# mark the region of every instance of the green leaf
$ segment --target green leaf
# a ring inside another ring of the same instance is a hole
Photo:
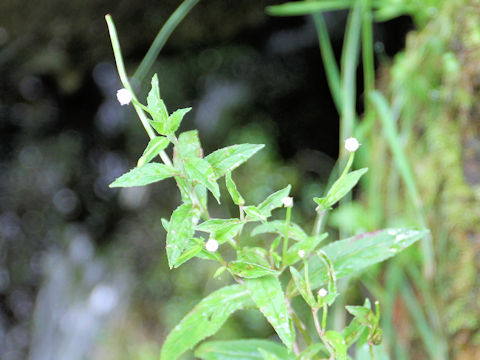
[[[429,231],[425,229],[419,230],[405,228],[407,229],[386,229],[368,233],[360,234],[350,238],[334,242],[322,248],[332,262],[335,269],[337,279],[354,274],[358,274],[367,267],[383,261],[395,255],[423,237],[427,235]],[[324,266],[315,259],[310,259],[309,264],[311,285],[313,289],[321,286],[328,282],[328,275]]]
[[[243,261],[251,262],[262,265],[262,266],[266,267],[270,267],[270,265],[267,259],[267,254],[266,250],[260,247],[244,247],[239,250],[238,251],[238,260]]]
[[[337,360],[347,360],[347,349],[344,338],[343,337],[341,333],[334,331],[330,330],[325,333],[323,339],[328,342],[333,349],[334,350],[335,358]]]
[[[266,217],[272,216],[271,215],[271,211],[276,208],[282,207],[283,205],[282,199],[290,194],[291,185],[289,185],[283,189],[276,192],[267,197],[263,202],[258,205],[258,208],[262,214]]]
[[[217,278],[218,277],[225,272],[226,268],[225,266],[220,266],[215,272],[213,276],[213,278]]]
[[[254,206],[245,206],[247,207],[243,207],[243,210],[247,216],[245,220],[248,221],[266,221],[267,217],[262,213],[258,207]]]
[[[219,178],[224,175],[229,171],[232,171],[246,161],[258,151],[265,146],[264,145],[250,144],[237,144],[239,145],[234,145],[217,150],[205,157],[205,158],[212,166],[214,170],[216,178]]]
[[[312,14],[320,12],[338,10],[349,9],[353,4],[353,0],[325,0],[321,1],[308,1],[288,2],[280,5],[272,6],[267,7],[266,10],[269,15],[276,16],[296,16]]]
[[[310,360],[317,359],[316,355],[320,352],[322,352],[325,357],[327,357],[328,351],[325,346],[321,343],[314,343],[308,347],[298,355],[298,360]]]
[[[241,230],[244,225],[239,219],[232,218],[234,219],[210,219],[200,224],[196,228],[196,230],[208,233],[219,242],[219,244],[223,243],[228,240],[234,238]]]
[[[150,140],[142,156],[138,159],[137,167],[141,167],[145,164],[150,162],[152,160],[162,151],[169,145],[169,141],[166,137],[160,136],[156,136]]]
[[[233,285],[219,289],[202,300],[199,304],[194,307],[170,333],[167,337],[162,347],[160,359],[165,360],[173,360],[177,359],[186,351],[192,348],[202,340],[214,334],[218,331],[231,314],[250,305],[250,298],[246,289],[240,285]]]
[[[175,149],[174,160],[177,156],[177,161],[180,152],[182,158],[186,159],[194,157],[195,158],[203,158],[203,152],[199,138],[198,131],[196,130],[190,130],[192,131],[187,131],[180,134],[178,138],[178,148]]]
[[[259,234],[268,233],[274,233],[278,234],[282,236],[285,234],[285,228],[286,224],[285,220],[275,220],[263,224],[257,225],[251,233],[251,237]],[[306,234],[300,226],[294,223],[290,222],[288,228],[288,237],[295,240],[302,241],[308,239],[308,235]]]
[[[357,318],[354,318],[347,327],[344,328],[342,332],[342,336],[344,337],[345,343],[347,347],[348,348],[354,344],[354,343],[366,329],[366,326],[360,322]]]
[[[151,85],[151,89],[147,97],[147,102],[148,108],[153,119],[154,120],[150,122],[159,134],[163,135],[167,134],[165,127],[165,122],[168,117],[168,112],[164,103],[160,96],[160,92],[157,73],[152,78]]]
[[[249,339],[247,340],[219,341],[205,342],[198,347],[195,352],[195,356],[203,360],[256,360],[263,359],[260,349],[275,355],[282,360],[294,360],[295,358],[294,354],[289,352],[284,346],[272,341],[256,339]]]
[[[203,159],[197,158],[189,158],[184,161],[184,166],[186,174],[189,180],[195,181],[201,184],[210,190],[216,199],[219,204],[220,192],[219,187],[216,181],[213,169],[209,163]]]
[[[175,170],[173,167],[162,164],[156,163],[149,163],[140,168],[133,168],[127,173],[118,178],[112,183],[109,185],[111,188],[116,187],[125,187],[142,186],[157,182],[167,178],[171,177],[175,174]]]
[[[269,276],[252,279],[245,279],[245,284],[253,300],[259,309],[273,327],[282,341],[288,349],[292,349],[295,338],[294,330],[290,325],[284,293],[283,292],[279,280],[274,276]]]
[[[295,263],[300,260],[298,253],[300,250],[304,251],[306,257],[310,252],[314,251],[317,246],[328,236],[328,232],[320,235],[308,237],[304,240],[293,244],[287,251],[284,261],[285,265],[291,265]]]
[[[265,350],[261,349],[259,349],[260,352],[263,357],[263,360],[280,360],[276,355],[269,352]]]
[[[232,199],[235,204],[240,206],[245,204],[245,201],[241,195],[238,191],[236,185],[231,176],[231,171],[227,172],[225,177],[227,189]]]
[[[367,168],[363,168],[349,173],[337,180],[332,186],[324,198],[314,198],[313,200],[321,207],[326,210],[332,206],[347,194],[358,182],[362,175],[364,175],[368,170]]]
[[[179,109],[173,112],[168,118],[166,122],[166,129],[168,133],[173,133],[177,131],[182,121],[184,116],[192,109],[190,106],[189,108]]]
[[[290,271],[295,284],[297,289],[303,298],[307,303],[312,308],[316,306],[316,302],[314,297],[310,290],[307,288],[307,284],[305,280],[301,274],[293,267],[290,267]]]
[[[192,238],[189,242],[184,251],[178,258],[174,266],[176,268],[177,268],[195,256],[202,251],[204,246],[203,239],[199,238]]]
[[[266,275],[278,275],[280,272],[269,267],[251,262],[235,260],[236,261],[231,261],[228,265],[228,269],[231,273],[240,277],[247,278],[259,278]]]
[[[166,244],[166,248],[169,266],[171,269],[175,266],[180,256],[187,246],[194,233],[194,228],[198,219],[198,210],[194,208],[192,204],[187,203],[179,206],[173,213],[169,223]]]
[[[161,218],[161,222],[163,227],[164,227],[165,231],[167,231],[168,233],[169,221],[167,219],[163,218]]]
[[[322,297],[319,294],[317,298],[319,305],[322,306],[326,303],[328,306],[332,305],[338,295],[336,287],[336,273],[334,269],[333,265],[331,261],[324,251],[321,250],[316,253],[327,269],[328,273],[328,291],[326,296]]]

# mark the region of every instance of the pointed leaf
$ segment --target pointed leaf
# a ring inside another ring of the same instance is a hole
[[[162,151],[169,145],[169,141],[166,137],[160,136],[156,136],[150,140],[143,154],[138,161],[137,167],[141,167],[145,164],[148,163],[156,157]]]
[[[347,360],[347,349],[344,338],[343,337],[341,333],[335,331],[329,330],[331,331],[327,331],[324,335],[324,340],[328,342],[330,344],[334,351],[335,357],[336,360]]]
[[[157,182],[167,178],[172,177],[175,173],[175,169],[169,166],[163,164],[155,163],[149,163],[140,168],[133,168],[127,173],[118,178],[112,183],[108,186],[112,188],[115,187],[125,187],[142,186]]]
[[[251,233],[251,237],[259,234],[268,233],[274,233],[278,234],[282,236],[285,234],[285,230],[286,222],[283,220],[275,220],[263,224],[257,225]],[[294,223],[290,222],[288,228],[288,238],[300,241],[308,239],[308,236],[303,230],[300,226]]]
[[[258,360],[263,358],[259,350],[265,350],[283,360],[294,360],[295,358],[294,354],[289,352],[285,347],[278,343],[272,341],[256,339],[250,339],[246,340],[220,341],[207,342],[200,345],[195,352],[195,356],[203,360]]]
[[[282,199],[290,194],[291,185],[289,185],[283,189],[276,192],[267,197],[263,202],[258,205],[258,208],[263,215],[267,217],[271,216],[271,211],[276,208],[282,207],[283,205]]]
[[[316,302],[314,297],[309,288],[308,290],[307,284],[304,278],[294,267],[290,267],[290,271],[295,284],[297,289],[303,298],[307,303],[312,308],[316,306]]]
[[[271,267],[267,259],[268,254],[264,248],[258,247],[244,247],[237,251],[238,260],[243,261],[250,262],[261,265],[265,267]]]
[[[276,355],[269,352],[265,350],[261,349],[259,349],[260,352],[263,358],[263,360],[280,360]]]
[[[246,161],[258,151],[265,146],[264,145],[250,144],[237,144],[239,145],[234,145],[217,150],[205,157],[205,158],[212,166],[214,170],[216,178],[219,178],[224,175],[229,171],[232,171]]]
[[[347,239],[334,242],[322,248],[332,262],[335,269],[337,279],[354,274],[358,274],[367,267],[385,260],[395,255],[428,234],[428,230],[424,230],[410,229],[386,229],[368,233],[361,234]],[[319,287],[327,283],[328,279],[327,271],[323,264],[319,263],[317,259],[311,259],[309,262],[310,276],[312,289]]]
[[[180,134],[178,138],[178,149],[175,149],[175,156],[179,156],[179,152],[184,160],[192,157],[199,158],[203,158],[203,152],[199,138],[198,131],[196,130],[190,130],[192,131],[187,131]]]
[[[219,289],[205,298],[186,315],[183,319],[170,333],[167,337],[162,347],[160,360],[173,360],[177,359],[186,351],[192,348],[202,340],[214,334],[218,331],[231,314],[250,305],[250,298],[246,289],[240,285],[233,285]]]
[[[328,236],[328,232],[320,235],[308,237],[304,240],[293,244],[287,251],[284,261],[285,265],[291,265],[295,263],[301,259],[298,254],[301,249],[307,257],[309,253],[315,250],[316,247]]]
[[[282,341],[288,349],[292,349],[295,339],[295,335],[294,331],[290,325],[285,298],[280,282],[276,277],[271,275],[259,278],[251,279],[245,279],[245,284],[253,300],[259,309],[273,327]]]
[[[203,250],[204,246],[204,240],[200,238],[192,238],[189,242],[182,254],[179,256],[175,263],[174,268],[177,268],[189,260],[194,257]]]
[[[243,210],[247,216],[245,220],[248,221],[266,221],[267,217],[262,213],[258,207],[254,206],[245,206],[247,207],[243,207]]]
[[[239,219],[232,218],[234,219],[210,219],[200,224],[196,228],[196,230],[204,232],[210,233],[212,237],[216,239],[220,244],[233,238],[239,233],[244,225]]]
[[[245,201],[237,189],[236,185],[231,176],[231,171],[227,172],[225,177],[227,189],[232,199],[235,204],[240,206],[245,204]]]
[[[349,173],[337,180],[332,186],[324,198],[314,198],[314,201],[320,206],[325,209],[328,209],[345,196],[358,182],[362,175],[364,175],[368,170],[367,168],[363,168]]]
[[[212,193],[219,203],[220,192],[219,187],[216,181],[213,169],[209,163],[203,159],[197,158],[189,158],[185,160],[184,165],[186,174],[190,180],[196,181],[209,189]]]
[[[192,204],[181,204],[173,213],[169,223],[166,244],[166,248],[169,266],[173,268],[178,259],[189,243],[194,234],[194,228],[198,219],[198,210],[194,208]]]
[[[162,135],[166,135],[165,122],[168,117],[168,112],[164,103],[160,96],[160,92],[157,73],[152,78],[151,85],[151,89],[147,97],[147,102],[148,108],[153,119],[151,122],[152,126]]]
[[[247,278],[259,278],[266,275],[278,275],[280,272],[269,267],[263,265],[257,264],[251,262],[241,261],[235,260],[237,261],[231,261],[228,265],[228,269],[231,273],[240,277]]]
[[[182,121],[184,116],[192,109],[190,106],[189,108],[179,109],[173,112],[168,118],[166,122],[166,128],[168,133],[173,133],[177,131]]]
[[[320,352],[322,352],[325,358],[326,356],[327,358],[328,351],[326,347],[321,343],[314,343],[306,348],[306,349],[299,354],[298,359],[299,360],[310,360],[317,359],[316,355]]]

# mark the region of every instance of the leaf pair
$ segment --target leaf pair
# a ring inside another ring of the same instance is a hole
[[[249,354],[261,354],[261,356],[274,356],[280,359],[291,359],[295,358],[288,352],[292,347],[296,336],[289,320],[285,298],[279,280],[273,276],[265,276],[260,278],[245,280],[245,286],[239,285],[227,286],[216,291],[205,298],[175,327],[164,342],[161,353],[161,359],[175,360],[186,351],[192,348],[202,340],[218,331],[232,313],[238,310],[252,307],[251,299],[257,307],[261,311],[273,327],[287,348],[282,347],[278,344],[262,341],[236,343],[235,345],[241,344],[245,346],[242,353],[237,346],[232,348],[226,348],[223,343],[209,343],[205,344],[197,350],[196,355],[203,359],[249,359]]]

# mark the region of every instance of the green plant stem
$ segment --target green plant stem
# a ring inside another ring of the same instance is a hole
[[[315,327],[317,333],[323,343],[327,349],[330,355],[330,359],[335,359],[335,355],[333,350],[329,343],[324,339],[324,331],[321,325],[320,324],[318,317],[318,313],[319,309],[317,308],[313,308],[311,309]]]
[[[369,113],[370,103],[368,100],[368,96],[375,88],[375,70],[374,59],[373,42],[372,15],[371,0],[363,0],[362,5],[362,52],[364,79],[364,97],[365,113]]]
[[[139,118],[142,124],[150,139],[155,138],[155,133],[148,121],[148,119],[140,106],[137,105],[139,102],[135,94],[127,76],[122,55],[119,41],[115,26],[111,15],[107,14],[105,17],[107,24],[111,41],[118,73],[123,86],[131,92],[134,101],[132,103]],[[172,165],[172,162],[164,150],[160,154],[162,161],[167,165]]]
[[[317,213],[314,224],[312,235],[314,236],[318,236],[320,233],[322,228],[323,222],[324,217],[326,212],[324,211],[317,211]]]
[[[185,0],[171,15],[162,27],[155,38],[146,54],[133,76],[134,80],[139,83],[142,82],[155,61],[166,42],[175,29],[190,11],[200,0]]]
[[[322,319],[322,328],[325,329],[327,324],[328,308],[327,302],[323,304]]]
[[[286,215],[285,224],[284,237],[283,246],[282,257],[282,261],[284,267],[285,265],[285,260],[288,248],[288,233],[291,216],[292,207],[288,206],[286,209]]]

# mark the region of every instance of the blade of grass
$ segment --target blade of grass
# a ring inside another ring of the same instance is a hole
[[[383,128],[384,133],[392,153],[394,162],[407,188],[407,191],[415,208],[420,226],[427,227],[427,223],[421,199],[418,191],[413,173],[407,158],[403,150],[399,136],[396,128],[394,119],[387,102],[381,93],[375,91],[370,94],[369,98],[373,103],[379,115]],[[424,273],[428,280],[433,276],[435,268],[434,257],[431,235],[427,235],[421,243],[424,260]]]
[[[340,131],[340,140],[341,148],[343,151],[343,141],[353,135],[355,121],[356,107],[356,70],[358,63],[358,56],[360,44],[360,40],[362,13],[361,0],[356,0],[355,4],[350,13],[347,22],[345,35],[341,59],[341,77],[342,105]]]
[[[369,104],[368,97],[369,93],[375,89],[375,74],[374,57],[373,44],[372,9],[371,0],[362,0],[362,57],[363,61],[364,83],[364,94],[365,112],[368,113]]]
[[[108,13],[105,17],[107,24],[114,54],[115,59],[120,79],[124,87],[130,91],[134,99],[138,102],[138,101],[128,78],[125,68],[123,58],[121,53],[121,49],[113,19]],[[150,125],[147,117],[141,107],[132,102],[133,106],[139,117],[150,139],[155,138],[155,133]],[[165,164],[170,165],[172,164],[167,154],[163,150],[160,154],[161,159]]]
[[[441,360],[446,358],[445,350],[442,342],[437,339],[431,329],[426,319],[421,306],[417,300],[411,287],[408,281],[404,281],[402,287],[401,293],[410,312],[414,323],[429,355],[429,358]]]
[[[322,14],[317,13],[313,15],[315,27],[316,27],[320,50],[330,91],[338,112],[341,113],[342,105],[341,86],[339,69],[336,61],[328,31]]]
[[[351,7],[355,0],[326,0],[322,1],[308,1],[288,2],[280,5],[270,6],[266,8],[267,14],[274,16],[296,16],[307,15],[315,13],[324,11],[343,10],[348,9]]]
[[[133,76],[134,80],[138,83],[142,82],[154,63],[164,45],[175,29],[190,11],[200,0],[185,0],[180,5],[172,14],[161,28]]]

